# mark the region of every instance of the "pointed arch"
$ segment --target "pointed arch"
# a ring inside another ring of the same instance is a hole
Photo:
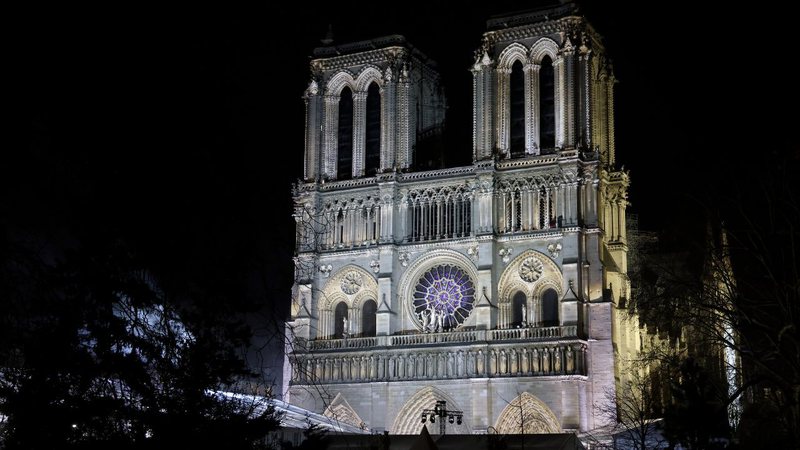
[[[418,391],[413,395],[409,399],[398,412],[391,429],[391,434],[419,434],[424,425],[420,419],[421,412],[425,409],[432,409],[438,400],[445,400],[447,403],[447,409],[460,410],[464,410],[454,398],[442,391],[432,386],[426,386]],[[462,425],[458,426],[458,434],[472,434],[468,412],[465,411]],[[429,432],[438,433],[438,425],[428,428]]]
[[[335,305],[335,302],[344,298],[349,307],[357,306],[361,299],[368,297],[375,299],[377,298],[378,288],[377,282],[372,273],[356,265],[350,264],[339,269],[336,273],[331,275],[329,280],[325,284],[322,289],[319,302],[321,308],[328,309]],[[355,292],[349,293],[345,292],[342,288],[342,282],[352,273],[360,275],[360,286]]]
[[[366,92],[372,82],[376,83],[379,88],[383,88],[383,75],[379,68],[375,66],[365,66],[360,72],[354,82],[355,91],[360,92]]]
[[[542,296],[545,290],[551,289],[561,296],[563,280],[563,275],[559,267],[552,259],[540,252],[533,250],[527,250],[511,261],[501,275],[498,284],[498,305],[499,309],[498,324],[501,328],[515,326],[517,317],[522,309],[518,299],[515,303],[514,298],[520,293],[524,294],[527,300],[523,303],[526,307],[526,322],[538,327],[542,320]]]
[[[554,433],[561,433],[562,431],[560,424],[557,418],[550,408],[543,402],[536,397],[529,393],[523,392],[505,407],[499,416],[495,425],[496,430],[500,434],[531,434]]]
[[[333,401],[328,405],[323,414],[325,416],[330,418],[339,423],[343,423],[355,426],[356,427],[362,427],[365,423],[354,409],[350,405],[341,393],[337,393],[337,394]]]
[[[328,82],[326,88],[326,94],[333,95],[339,95],[344,87],[349,87],[353,90],[355,90],[356,83],[352,73],[346,70],[342,70],[331,77]]]
[[[560,295],[562,290],[561,288],[563,275],[559,267],[551,258],[540,252],[533,250],[528,250],[519,255],[511,261],[501,275],[498,284],[499,303],[509,303],[513,295],[516,291],[521,291],[526,293],[530,298],[538,293],[543,285],[552,286]],[[525,271],[522,267],[528,258],[532,258],[538,261],[542,264],[542,271],[534,281],[528,281],[522,278],[520,271]]]
[[[541,64],[542,60],[545,56],[549,56],[554,61],[557,59],[559,48],[556,42],[549,38],[543,37],[535,42],[530,49],[530,61],[535,64]]]
[[[528,61],[528,49],[523,45],[519,43],[512,43],[505,48],[500,54],[497,65],[498,69],[510,69],[515,62],[518,61],[524,66]]]

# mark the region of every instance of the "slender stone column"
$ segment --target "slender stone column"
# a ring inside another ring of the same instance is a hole
[[[539,121],[540,114],[539,71],[541,66],[538,64],[529,63],[524,66],[526,108],[525,107],[526,141],[526,153],[535,155],[540,153]]]
[[[354,108],[353,127],[353,154],[352,175],[353,179],[364,176],[365,152],[366,107],[367,92],[355,92],[353,95]]]
[[[324,131],[323,154],[324,175],[331,179],[335,179],[337,174],[337,156],[338,134],[338,112],[339,96],[327,94],[324,98],[325,107],[324,120]]]
[[[312,81],[304,97],[306,109],[306,124],[305,145],[304,174],[305,180],[312,181],[318,176],[320,151],[319,144],[321,112],[321,97],[318,93],[317,83]]]

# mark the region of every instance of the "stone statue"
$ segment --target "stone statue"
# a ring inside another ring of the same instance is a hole
[[[523,304],[521,308],[522,316],[522,324],[523,326],[527,326],[527,308],[525,304]]]
[[[346,316],[342,317],[343,329],[342,333],[344,337],[347,337],[349,334],[348,320]]]
[[[428,331],[430,324],[430,315],[428,310],[422,310],[421,315],[422,327],[423,331]]]
[[[443,310],[438,312],[440,313],[438,314],[437,315],[437,330],[441,332],[442,331],[444,331],[444,321],[445,313]]]

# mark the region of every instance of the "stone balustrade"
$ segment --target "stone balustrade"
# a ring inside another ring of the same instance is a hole
[[[569,337],[577,337],[577,326],[573,325],[566,326],[519,328],[484,330],[457,331],[438,333],[423,333],[400,335],[354,338],[313,340],[305,342],[303,346],[296,348],[295,352],[364,349],[379,347],[418,346],[448,344],[466,344],[486,342],[524,340],[531,341],[559,339]]]

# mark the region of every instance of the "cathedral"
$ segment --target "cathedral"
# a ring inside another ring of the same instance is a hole
[[[616,162],[614,134],[614,75],[600,37],[572,3],[490,19],[470,69],[473,78],[472,163],[458,167],[436,167],[447,105],[434,62],[400,35],[314,49],[310,67],[312,79],[304,95],[306,109],[304,172],[293,193],[297,238],[292,306],[287,328],[291,343],[285,399],[294,405],[365,430],[395,434],[418,434],[428,421],[430,433],[583,433],[606,425],[610,418],[597,416],[596,407],[625,382],[622,362],[637,351],[637,329],[623,311],[629,291],[625,216],[629,178]]]

